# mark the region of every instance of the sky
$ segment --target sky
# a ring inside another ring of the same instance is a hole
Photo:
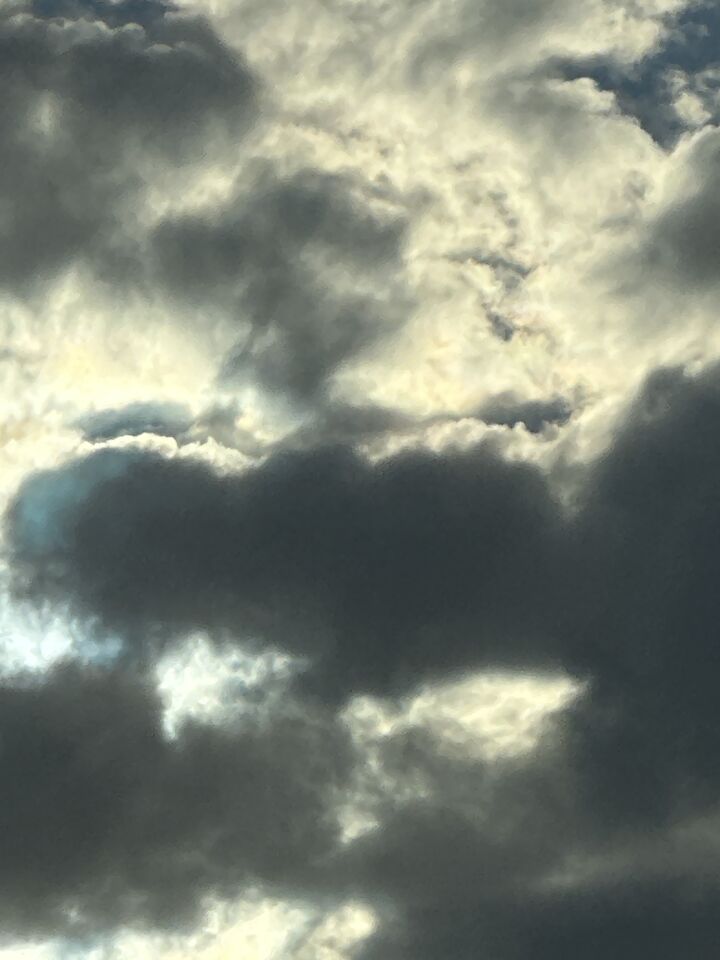
[[[709,960],[720,935],[720,591],[720,17],[716,3],[684,0],[3,0],[0,24],[0,960]]]

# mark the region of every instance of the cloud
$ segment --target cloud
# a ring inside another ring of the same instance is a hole
[[[552,398],[546,401],[538,400],[522,401],[510,394],[492,398],[480,412],[480,416],[486,423],[512,427],[522,423],[531,434],[541,433],[546,426],[555,424],[561,426],[568,422],[572,412],[567,400],[561,397]]]
[[[714,439],[720,410],[717,367],[694,376],[677,369],[658,370],[647,382],[607,457],[599,464],[586,491],[583,515],[576,532],[582,587],[577,628],[584,637],[578,665],[596,676],[596,693],[585,707],[581,763],[588,763],[588,791],[608,819],[656,823],[711,800],[717,781],[717,707],[713,690],[714,626],[717,618],[715,533],[720,517],[715,492],[720,468]]]
[[[138,402],[123,408],[97,411],[82,418],[76,424],[81,428],[85,439],[91,442],[103,441],[123,436],[137,436],[147,432],[163,436],[177,436],[187,431],[192,423],[192,417],[188,409],[179,404]]]
[[[373,465],[342,448],[280,453],[242,475],[220,478],[204,465],[188,459],[167,459],[140,451],[107,450],[29,479],[9,512],[8,530],[20,583],[32,584],[30,591],[68,601],[135,643],[198,627],[245,636],[259,635],[282,648],[320,657],[328,689],[379,688],[416,681],[427,670],[451,671],[476,662],[513,663],[524,657],[545,659],[541,637],[551,643],[555,602],[553,578],[563,522],[540,474],[526,465],[506,463],[488,445],[447,458],[416,451]]]
[[[364,960],[378,960],[389,955],[405,960],[436,957],[445,954],[465,960],[477,957],[479,950],[516,960],[526,957],[530,951],[541,960],[582,949],[589,960],[600,960],[610,954],[624,960],[630,960],[646,950],[662,960],[674,960],[679,954],[700,958],[712,950],[717,898],[684,898],[676,889],[660,884],[649,890],[639,891],[629,884],[584,897],[576,895],[550,901],[524,897],[511,903],[504,901],[476,904],[472,910],[457,909],[445,904],[431,912],[420,910],[411,914],[394,931],[377,937],[359,956]]]
[[[400,267],[404,224],[400,215],[374,209],[349,178],[305,168],[285,178],[267,168],[249,188],[221,210],[165,218],[151,239],[158,283],[182,303],[196,303],[209,309],[225,311],[238,331],[238,344],[224,363],[223,378],[255,378],[269,390],[286,392],[299,400],[311,399],[324,390],[337,367],[393,330],[403,316],[404,305],[390,298],[396,284],[392,272]]]
[[[5,938],[57,936],[57,955],[220,955],[230,950],[338,960],[642,956],[711,956],[718,890],[716,650],[717,432],[720,408],[716,315],[717,17],[712,6],[673,0],[354,4],[214,0],[199,10],[188,0],[36,0],[6,5],[0,17],[0,163],[0,278],[3,394],[0,489],[11,496],[0,545],[0,764],[3,776],[0,927]],[[251,926],[222,936],[209,903],[237,901],[278,906],[279,941]]]
[[[667,16],[665,33],[656,48],[640,59],[624,63],[601,54],[586,58],[559,57],[552,66],[566,79],[591,78],[603,90],[612,91],[621,111],[636,120],[653,139],[666,149],[672,149],[688,131],[711,122],[718,108],[713,92],[713,69],[718,64],[717,51],[718,15],[714,4],[700,2],[679,6]]]
[[[141,193],[143,169],[159,162],[171,165],[198,159],[219,130],[239,138],[255,111],[256,82],[241,60],[228,50],[203,19],[176,15],[165,5],[48,3],[31,6],[9,5],[0,19],[0,45],[5,89],[0,117],[1,158],[5,175],[0,193],[0,281],[14,291],[30,290],[81,259],[95,264],[104,277],[129,269],[121,224],[134,215],[127,205]]]
[[[588,956],[655,954],[670,959],[683,952],[700,957],[709,951],[718,894],[716,869],[688,842],[698,817],[715,817],[718,775],[714,627],[717,620],[715,543],[717,470],[716,436],[720,398],[717,367],[692,375],[676,368],[656,371],[635,400],[609,452],[591,467],[571,535],[577,565],[566,586],[566,627],[582,639],[566,647],[565,667],[588,681],[586,691],[558,720],[554,739],[512,769],[489,769],[415,736],[413,752],[402,750],[406,772],[431,771],[429,799],[399,800],[376,832],[349,852],[356,878],[368,870],[367,891],[397,879],[395,919],[383,926],[361,956],[432,957],[445,950],[459,957],[477,956],[479,949],[502,951],[507,957],[554,956],[587,943]],[[447,852],[447,864],[434,846],[434,832],[449,823],[452,830],[437,848]],[[598,874],[582,868],[604,855],[608,860]]]
[[[0,820],[6,841],[0,874],[5,892],[0,910],[4,935],[68,933],[78,936],[118,925],[147,922],[169,929],[191,922],[207,894],[227,896],[263,881],[296,893],[301,874],[312,875],[313,864],[332,847],[336,830],[330,812],[334,788],[342,781],[351,756],[341,731],[328,719],[307,710],[287,710],[267,724],[247,722],[240,729],[222,730],[186,722],[180,737],[171,743],[161,736],[159,700],[149,685],[125,674],[59,666],[39,686],[4,683],[0,691],[1,743],[0,764],[6,788],[0,806]]]
[[[720,135],[716,129],[710,128],[698,137],[686,153],[685,162],[680,172],[680,183],[648,224],[645,242],[640,252],[639,269],[650,270],[663,286],[678,289],[680,294],[700,294],[717,285],[719,264],[717,219],[718,155],[720,148]]]

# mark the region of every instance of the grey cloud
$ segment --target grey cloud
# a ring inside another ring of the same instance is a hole
[[[20,587],[73,605],[136,643],[198,627],[247,634],[258,633],[283,646],[318,657],[315,681],[320,690],[391,689],[424,677],[490,662],[522,666],[557,663],[593,683],[567,735],[575,746],[593,805],[607,804],[607,815],[653,821],[673,815],[688,796],[692,804],[704,802],[717,781],[712,628],[718,614],[714,577],[715,486],[719,470],[714,439],[720,416],[716,370],[695,379],[677,371],[661,371],[649,380],[607,456],[590,470],[580,509],[570,523],[550,496],[542,476],[526,465],[506,463],[488,446],[449,455],[404,454],[372,466],[341,448],[279,453],[242,476],[221,478],[192,460],[168,460],[140,451],[105,451],[26,480],[8,514],[7,529]]]
[[[103,276],[131,269],[117,218],[139,186],[137,165],[139,160],[173,164],[202,155],[205,139],[221,129],[239,137],[254,113],[256,82],[238,57],[228,51],[203,19],[172,15],[163,8],[152,7],[158,15],[136,24],[129,7],[113,7],[114,19],[94,21],[91,16],[110,12],[110,5],[76,4],[88,15],[83,19],[66,19],[66,5],[36,4],[42,16],[12,4],[0,18],[0,74],[3,79],[3,101],[0,111],[0,158],[5,172],[0,197],[0,281],[17,290],[27,290],[80,258],[94,262]]]
[[[413,732],[385,739],[380,754],[382,771],[423,783],[424,798],[387,799],[379,829],[350,846],[341,875],[355,895],[369,898],[383,918],[377,933],[359,953],[363,960],[388,956],[414,958],[499,956],[516,958],[569,956],[582,947],[584,955],[601,958],[610,954],[629,958],[648,953],[666,958],[707,955],[715,933],[713,915],[719,901],[716,870],[697,851],[687,873],[676,872],[676,847],[657,823],[640,825],[621,816],[607,822],[601,805],[577,786],[580,777],[562,719],[553,736],[529,756],[490,765],[471,760],[453,745],[434,742]],[[619,846],[627,852],[625,858],[602,876],[582,875],[582,864]],[[661,870],[648,872],[632,848],[649,834],[663,856]],[[568,862],[577,868],[563,883],[551,880],[565,876]]]
[[[704,292],[717,286],[720,279],[720,232],[718,226],[720,211],[720,165],[720,135],[713,130],[703,136],[695,145],[688,162],[685,189],[681,195],[661,212],[649,225],[634,267],[638,273],[649,271],[659,283],[677,290],[679,294]]]
[[[542,432],[546,426],[555,424],[561,426],[567,423],[573,412],[567,400],[561,397],[554,397],[547,400],[522,400],[511,393],[494,397],[483,406],[478,414],[480,418],[489,424],[513,427],[518,424],[523,424],[530,433],[537,434]]]
[[[577,585],[572,627],[583,637],[574,669],[594,677],[594,692],[577,717],[579,765],[585,776],[587,796],[608,821],[659,823],[714,801],[719,776],[715,672],[718,658],[714,637],[720,611],[715,585],[718,572],[717,541],[720,518],[716,489],[720,475],[717,435],[720,419],[720,391],[717,368],[693,378],[679,370],[660,370],[650,378],[607,457],[597,466],[586,489],[583,512],[575,531]]]
[[[423,417],[410,415],[398,410],[371,404],[355,405],[325,399],[316,409],[314,417],[306,424],[292,432],[276,444],[276,449],[311,449],[334,444],[338,445],[371,444],[389,437],[420,435],[422,431],[432,426],[455,422],[459,419],[473,419],[495,426],[514,427],[521,423],[531,434],[542,434],[549,425],[564,426],[574,413],[569,401],[559,396],[538,400],[525,400],[510,391],[492,397],[479,408],[464,412],[441,413]]]
[[[332,720],[307,708],[289,710],[267,722],[246,722],[241,729],[227,730],[189,724],[177,742],[166,742],[160,732],[159,704],[149,685],[127,674],[59,667],[40,685],[4,684],[0,689],[0,767],[5,786],[0,804],[3,855],[0,867],[0,919],[4,935],[81,934],[133,923],[175,928],[194,921],[204,895],[232,896],[257,883],[273,883],[288,896],[303,895],[300,878],[308,879],[336,842],[336,828],[331,816],[334,790],[344,782],[352,757],[346,739]]]
[[[446,458],[424,453],[405,454],[373,467],[342,448],[280,453],[241,477],[219,478],[201,464],[185,459],[170,461],[142,452],[103,451],[51,473],[38,474],[25,483],[9,513],[8,528],[20,589],[64,601],[127,636],[131,645],[196,627],[261,636],[285,648],[318,656],[317,688],[323,696],[346,695],[350,689],[382,689],[414,683],[428,670],[452,671],[472,663],[552,659],[555,604],[553,573],[560,559],[561,519],[540,475],[528,466],[506,463],[488,446]]]
[[[165,220],[158,228],[152,242],[156,267],[151,282],[160,284],[181,302],[223,311],[238,328],[238,345],[227,358],[220,376],[231,380],[242,375],[256,378],[267,387],[301,399],[314,399],[340,365],[390,331],[405,317],[407,306],[394,292],[405,224],[399,216],[374,213],[365,200],[354,198],[351,180],[306,169],[283,180],[270,170],[262,172],[250,190],[243,191],[233,203],[220,211]]]
[[[82,417],[75,424],[82,430],[84,438],[92,442],[102,441],[124,436],[136,436],[146,433],[173,437],[182,436],[192,425],[192,416],[188,408],[176,403],[161,403],[137,402],[122,408],[100,410]]]
[[[387,407],[371,404],[355,405],[327,400],[316,409],[316,414],[310,422],[294,430],[277,444],[277,449],[309,449],[332,445],[353,445],[357,443],[370,442],[394,434],[406,432],[410,433],[427,421]]]
[[[498,956],[514,958],[574,955],[579,950],[587,957],[707,957],[716,937],[719,877],[713,861],[697,850],[679,870],[671,831],[697,817],[716,814],[718,776],[717,625],[718,429],[720,425],[720,376],[716,367],[694,377],[678,369],[657,370],[632,404],[611,448],[589,471],[582,501],[568,532],[568,564],[564,569],[564,666],[590,686],[559,723],[555,745],[508,769],[470,767],[416,738],[400,752],[400,769],[430,775],[430,799],[390,806],[378,832],[351,850],[352,873],[365,896],[376,892],[387,919],[359,955],[365,960],[391,956],[414,958]],[[545,885],[569,863],[578,864],[618,847],[626,851],[626,859],[601,877],[570,875],[563,887]],[[645,872],[638,849],[651,838],[659,846],[662,868]],[[398,755],[392,744],[383,761],[397,771]]]
[[[712,954],[716,940],[717,897],[688,897],[671,884],[639,889],[631,881],[615,885],[613,889],[582,894],[577,892],[555,897],[524,896],[513,901],[501,898],[477,902],[471,910],[444,902],[433,908],[414,911],[396,919],[392,927],[378,934],[358,955],[363,960],[382,960],[390,956],[399,960],[435,960],[439,957],[451,956],[460,960],[475,960],[479,957],[498,957],[509,960],[524,960],[529,956],[543,960],[580,955],[589,960],[604,960],[609,956],[629,960],[648,955],[664,960],[677,960],[678,956],[701,960]]]
[[[207,22],[159,3],[55,2],[37,0],[31,7],[14,6],[0,19],[0,54],[7,83],[0,117],[5,190],[0,189],[0,282],[25,294],[74,263],[81,262],[103,281],[153,300],[169,296],[174,311],[192,306],[237,328],[237,343],[219,370],[222,381],[250,378],[302,401],[316,400],[338,367],[400,324],[410,308],[399,278],[405,224],[401,215],[374,212],[351,178],[305,169],[283,179],[269,165],[224,208],[203,215],[169,216],[147,237],[132,208],[144,191],[144,173],[199,160],[218,144],[236,147],[257,113],[259,83],[235,52],[226,47]]]
[[[168,927],[192,921],[203,894],[235,895],[256,882],[287,896],[357,896],[378,907],[385,922],[358,954],[365,960],[628,958],[705,960],[716,950],[718,904],[715,865],[689,863],[681,890],[669,851],[666,876],[647,878],[629,856],[611,882],[571,880],[564,890],[543,885],[568,860],[654,837],[716,810],[720,774],[717,693],[720,373],[659,370],[647,382],[602,460],[590,466],[574,514],[562,511],[542,473],[528,465],[507,461],[487,442],[467,452],[405,453],[372,466],[342,445],[419,423],[382,408],[331,401],[332,373],[405,319],[407,307],[399,281],[406,224],[402,217],[374,211],[349,179],[305,170],[285,180],[269,167],[224,210],[165,219],[140,253],[116,222],[141,186],[133,164],[194,159],[217,126],[237,140],[254,113],[256,81],[206,24],[152,0],[37,0],[0,16],[0,157],[8,176],[0,192],[0,281],[19,291],[82,257],[109,278],[223,318],[238,329],[237,348],[226,360],[223,376],[253,378],[317,409],[317,423],[242,476],[219,476],[203,463],[136,450],[104,450],[26,479],[9,509],[5,527],[17,592],[83,616],[90,634],[121,635],[126,659],[107,671],[64,666],[34,684],[9,681],[0,686],[0,926],[5,934],[85,933],[131,922]],[[379,829],[340,849],[333,817],[339,791],[354,780],[357,756],[332,707],[358,691],[387,695],[475,668],[496,665],[524,670],[557,665],[588,682],[587,693],[563,717],[552,740],[529,757],[489,766],[416,731],[386,737],[379,758],[391,781],[423,780],[426,796],[374,796]],[[160,736],[160,705],[144,672],[160,649],[198,628],[233,642],[250,636],[311,658],[307,672],[276,714],[225,730],[189,723],[175,744]],[[711,132],[690,155],[694,188],[650,224],[642,264],[676,286],[713,291],[717,270],[717,136]],[[459,21],[417,54],[416,75],[444,69],[452,51],[501,52],[564,10],[560,2],[463,7]],[[94,411],[77,422],[91,442],[145,432],[238,441],[235,407],[210,409],[193,424],[183,407],[153,403]],[[502,393],[474,414],[488,422],[540,432],[573,412],[559,396],[536,402]],[[482,250],[477,254],[510,289],[528,268]],[[596,75],[601,66],[573,63],[541,68]],[[560,130],[564,116],[535,90],[535,100]],[[60,108],[57,128],[44,95],[50,90]],[[513,334],[494,313],[499,335]]]
[[[336,857],[338,872],[358,895],[402,904],[413,909],[439,907],[441,901],[470,909],[479,901],[501,896],[511,898],[538,883],[580,843],[586,826],[576,803],[572,769],[568,767],[562,743],[550,735],[532,755],[488,761],[473,759],[470,733],[468,743],[445,741],[417,728],[385,736],[374,760],[386,785],[371,809],[380,824]]]
[[[171,12],[175,12],[179,9],[175,4],[156,0],[32,0],[28,7],[34,15],[41,18],[52,18],[101,20],[112,28],[129,24],[149,25],[155,22]]]

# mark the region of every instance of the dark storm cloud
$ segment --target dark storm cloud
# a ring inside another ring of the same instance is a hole
[[[714,800],[720,780],[720,716],[717,703],[717,680],[720,658],[716,637],[720,611],[717,583],[720,572],[720,444],[720,374],[715,368],[693,378],[678,370],[660,370],[650,378],[607,457],[596,467],[585,494],[582,519],[577,528],[578,606],[574,628],[584,637],[575,668],[594,676],[594,692],[579,716],[580,765],[587,775],[587,793],[606,818],[655,823]]]
[[[342,448],[278,454],[241,477],[218,478],[204,465],[185,459],[171,461],[139,452],[103,451],[52,473],[39,474],[25,482],[9,514],[8,529],[20,586],[61,599],[135,640],[198,627],[262,636],[286,648],[319,654],[322,694],[354,688],[389,688],[418,680],[426,670],[451,671],[471,663],[544,659],[551,641],[555,611],[551,572],[558,564],[559,515],[540,475],[530,466],[506,463],[486,445],[470,452],[440,458],[428,453],[407,453],[373,467]]]
[[[167,742],[160,734],[159,704],[150,687],[126,675],[58,668],[40,685],[0,686],[0,768],[4,785],[0,805],[1,858],[0,865],[0,925],[4,934],[81,932],[141,921],[172,928],[191,920],[203,894],[234,895],[246,884],[278,881],[284,890],[296,892],[299,875],[310,875],[317,860],[331,848],[337,833],[329,814],[334,788],[343,782],[351,756],[346,741],[332,721],[307,709],[289,711],[266,722],[246,722],[239,731],[188,725],[177,742]]]
[[[253,114],[256,83],[244,65],[222,43],[203,19],[177,16],[161,5],[66,3],[45,2],[27,8],[11,4],[0,17],[0,77],[4,94],[0,106],[0,162],[4,171],[0,193],[0,281],[17,290],[32,286],[82,257],[94,261],[103,275],[124,271],[133,258],[121,251],[125,242],[117,219],[140,183],[139,162],[175,163],[202,157],[208,139],[224,135],[239,136]],[[83,19],[67,18],[74,11],[83,13]]]
[[[695,378],[678,371],[659,371],[648,382],[605,458],[590,468],[580,507],[571,523],[563,516],[540,474],[528,465],[506,462],[487,443],[467,452],[405,453],[373,465],[339,447],[280,453],[242,475],[222,478],[192,459],[168,460],[144,451],[106,450],[26,480],[8,512],[7,529],[20,588],[68,602],[134,641],[204,627],[241,635],[257,633],[290,649],[317,653],[327,683],[371,689],[483,662],[527,665],[557,662],[594,684],[577,720],[584,755],[608,753],[596,769],[617,769],[617,786],[607,777],[608,803],[637,803],[639,817],[671,812],[691,780],[714,784],[717,775],[715,722],[713,625],[718,619],[716,535],[720,529],[719,380],[715,368]]]
[[[258,378],[266,387],[286,391],[300,399],[312,399],[326,384],[328,377],[345,361],[385,333],[391,332],[403,315],[403,305],[387,301],[393,282],[392,270],[398,268],[405,223],[397,216],[375,213],[366,201],[353,197],[352,183],[339,176],[306,169],[283,180],[270,170],[261,174],[251,191],[220,211],[165,220],[154,234],[153,243],[157,277],[163,288],[183,302],[225,311],[239,327],[239,344],[226,361],[222,376],[231,380],[241,375]]]

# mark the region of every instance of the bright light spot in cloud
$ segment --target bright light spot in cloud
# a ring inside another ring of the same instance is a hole
[[[480,673],[459,681],[427,687],[397,708],[376,698],[362,697],[354,699],[345,712],[345,719],[360,740],[376,740],[416,727],[423,727],[437,737],[439,741],[460,746],[473,756],[487,760],[509,758],[527,753],[537,746],[550,718],[568,706],[580,693],[580,684],[565,676],[542,676],[527,674]]]
[[[94,636],[91,626],[82,624],[59,613],[49,613],[21,603],[14,603],[5,592],[0,595],[0,678],[29,673],[43,673],[63,659],[72,658],[86,663],[105,664],[115,659],[122,649],[122,641],[116,636]]]
[[[206,723],[219,723],[231,721],[271,703],[282,691],[284,684],[299,664],[291,658],[275,651],[253,652],[236,648],[225,652],[215,647],[205,635],[197,633],[162,659],[156,669],[158,689],[164,704],[164,730],[169,737],[176,737],[184,722],[190,719]]]
[[[0,948],[0,960],[59,960],[57,952],[52,945],[38,943],[21,945],[4,948]]]
[[[517,756],[530,751],[537,746],[550,718],[568,706],[579,693],[579,685],[568,677],[544,677],[531,675],[487,674],[468,678],[455,683],[428,688],[410,703],[406,721],[412,725],[426,726],[444,740],[468,745],[469,749],[489,760]]]
[[[231,960],[236,957],[245,960],[279,960],[287,958],[287,949],[298,929],[302,929],[306,921],[305,913],[302,909],[271,900],[253,899],[232,908],[224,905],[216,905],[211,908],[200,930],[193,935],[182,937],[149,936],[140,934],[127,934],[119,937],[110,953],[112,960],[196,960]]]
[[[0,951],[0,960],[92,960],[350,960],[354,947],[375,930],[375,916],[364,904],[348,902],[326,912],[287,902],[264,898],[259,894],[249,894],[243,901],[234,904],[216,903],[211,905],[197,931],[183,935],[151,934],[129,931],[121,932],[98,947],[49,943],[12,947]]]
[[[71,653],[74,644],[73,627],[59,616],[45,617],[38,612],[12,602],[4,590],[0,597],[0,677],[10,677],[20,673],[45,671],[54,663]]]
[[[30,126],[33,131],[47,138],[51,138],[57,133],[61,120],[61,107],[56,98],[49,92],[39,97],[34,113],[30,118]]]

